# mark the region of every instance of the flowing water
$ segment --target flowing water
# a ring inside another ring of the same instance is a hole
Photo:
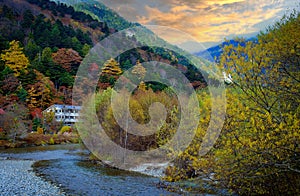
[[[46,146],[0,150],[0,157],[4,157],[13,159],[32,160],[38,161],[32,166],[36,174],[54,183],[63,189],[68,195],[177,195],[176,193],[172,193],[160,188],[157,186],[160,182],[159,178],[152,177],[135,172],[123,171],[107,167],[88,161],[89,152],[81,146],[77,144],[73,145],[66,145]]]

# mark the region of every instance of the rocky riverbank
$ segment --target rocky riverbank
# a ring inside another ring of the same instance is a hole
[[[58,187],[46,181],[41,178],[36,176],[31,167],[34,161],[28,160],[8,160],[4,158],[0,158],[0,191],[2,196],[21,195],[27,196],[32,195],[46,196],[61,195],[61,196],[65,195]]]

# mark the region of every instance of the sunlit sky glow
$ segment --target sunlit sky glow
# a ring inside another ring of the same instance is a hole
[[[225,38],[230,39],[237,36],[250,37],[255,35],[259,32],[280,19],[286,13],[295,8],[299,9],[299,5],[298,0],[221,0],[217,1],[211,0],[101,0],[102,3],[113,9],[127,20],[145,25],[159,25],[174,28],[189,34],[194,37],[197,41],[205,44],[208,46],[221,42]],[[181,44],[187,41],[182,37],[175,42]]]

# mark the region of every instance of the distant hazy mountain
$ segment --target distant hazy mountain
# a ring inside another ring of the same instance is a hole
[[[225,42],[224,42],[216,46],[211,47],[206,50],[195,53],[195,55],[203,58],[210,61],[214,61],[214,60],[219,58],[221,56],[222,52],[222,48],[227,45],[231,45],[237,46],[238,44],[238,42],[234,40],[230,40]],[[245,40],[248,41],[255,41],[258,39],[255,37]]]

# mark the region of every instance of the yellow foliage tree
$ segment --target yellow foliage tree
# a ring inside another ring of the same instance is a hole
[[[147,91],[147,87],[145,83],[146,82],[141,81],[143,82],[140,82],[139,86],[138,84],[138,90],[140,90],[146,92]]]
[[[142,65],[139,60],[138,60],[136,64],[132,70],[132,73],[136,75],[137,76],[139,80],[141,80],[145,77],[146,71],[146,70]]]
[[[138,60],[136,64],[132,70],[132,74],[133,74],[137,77],[139,81],[141,81],[138,86],[138,89],[145,92],[146,90],[147,92],[147,87],[144,81],[143,80],[145,76],[147,71],[146,70],[142,65],[139,60]]]
[[[176,160],[174,166],[169,168],[167,180],[176,180],[198,176],[211,180],[211,185],[227,189],[242,195],[252,194],[269,195],[300,195],[300,189],[300,163],[300,91],[300,17],[299,13],[294,13],[289,17],[285,18],[268,29],[266,33],[259,35],[257,42],[247,42],[241,39],[238,46],[229,45],[224,48],[220,61],[220,68],[226,67],[228,72],[232,75],[233,83],[227,90],[227,110],[226,119],[220,137],[212,150],[203,157],[198,157],[199,147],[202,141],[201,137],[205,132],[205,127],[209,122],[209,115],[201,117],[195,140]],[[199,104],[206,114],[210,110],[207,104]],[[205,96],[202,91],[201,102],[205,103],[211,97]]]
[[[37,71],[35,71],[35,73],[37,76],[36,80],[38,81],[35,84],[31,85],[29,90],[28,91],[28,95],[27,99],[28,107],[32,110],[35,108],[40,108],[44,109],[48,107],[52,104],[53,100],[53,95],[55,92],[54,88],[54,84],[51,82],[49,78],[44,76],[44,75]]]
[[[105,74],[111,76],[118,76],[123,73],[122,72],[122,71],[118,62],[112,58],[105,63],[103,68],[102,69],[102,74]]]
[[[9,49],[5,50],[4,51],[2,55],[1,53],[1,58],[5,63],[6,67],[7,66],[14,71],[14,75],[17,76],[19,76],[21,71],[26,71],[27,66],[29,65],[29,61],[28,59],[23,52],[23,48],[20,47],[18,41],[13,40],[13,41],[10,42],[10,46]]]
[[[73,129],[69,126],[63,126],[60,131],[59,133],[62,134],[66,132],[71,132],[72,130]]]

